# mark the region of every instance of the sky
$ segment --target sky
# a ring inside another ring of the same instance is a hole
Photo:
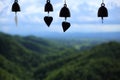
[[[46,3],[46,0],[18,0],[19,5],[20,5],[21,10],[22,11],[17,13],[18,19],[18,26],[15,25],[15,21],[14,19],[15,13],[11,11],[12,3],[13,5],[14,0],[0,0],[0,31],[2,32],[14,34],[32,34],[37,33],[56,32],[63,33],[63,30],[61,24],[64,20],[64,18],[59,17],[59,13],[64,4],[64,0],[50,0],[53,7],[54,11],[49,13],[49,15],[53,17],[53,21],[50,26],[48,28],[44,21],[44,17],[48,15],[45,11],[44,13],[44,7]],[[98,18],[97,15],[98,10],[101,5],[102,0],[66,0],[67,6],[69,8],[71,15],[71,17],[67,18],[67,21],[71,23],[71,27],[66,31],[66,33],[73,32],[80,32],[84,33],[95,32],[120,32],[120,0],[106,0],[104,1],[105,5],[108,10],[108,17],[106,18],[104,18],[104,22],[102,25],[101,20],[101,18]]]

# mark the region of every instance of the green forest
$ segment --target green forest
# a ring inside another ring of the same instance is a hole
[[[65,40],[49,39],[32,36],[23,36],[4,34],[6,33],[0,33],[0,80],[120,80],[120,42],[114,41],[104,41],[106,42],[100,41],[102,42],[95,40],[72,40],[74,39],[69,40]]]

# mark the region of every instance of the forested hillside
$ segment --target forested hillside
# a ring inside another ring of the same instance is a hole
[[[111,43],[103,44],[102,44],[93,48],[93,49],[86,51],[80,53],[72,56],[68,56],[67,58],[56,61],[53,63],[47,65],[47,67],[45,66],[37,70],[37,74],[34,75],[37,77],[37,80],[40,80],[41,77],[41,72],[43,72],[42,74],[46,74],[46,76],[45,80],[119,80],[120,78],[120,44],[113,42],[109,42]],[[46,71],[46,73],[45,72],[42,71]],[[47,69],[47,72],[46,70]]]
[[[95,45],[95,43],[84,43],[76,44],[75,42],[69,41],[69,43],[57,40],[57,41],[40,38],[32,36],[23,37],[19,36],[12,36],[7,34],[1,33],[0,34],[0,80],[119,80],[120,78],[120,43],[118,42],[110,42],[99,44],[101,43]]]

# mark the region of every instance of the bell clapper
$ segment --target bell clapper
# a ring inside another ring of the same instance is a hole
[[[104,23],[103,20],[104,20],[103,17],[101,17],[102,21],[102,23]]]
[[[17,27],[18,21],[17,16],[17,12],[15,12],[15,21]]]

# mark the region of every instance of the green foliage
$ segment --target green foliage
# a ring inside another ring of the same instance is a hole
[[[3,69],[0,68],[0,80],[21,80],[19,79],[14,75],[9,73]]]
[[[50,72],[45,80],[119,80],[120,72],[120,57],[119,59],[120,55],[120,44],[115,42],[111,42],[107,44],[102,44],[99,46],[93,48],[93,49],[86,51],[82,53],[81,54],[81,58],[79,54],[77,58],[75,54],[75,56],[72,56],[72,58],[75,58],[69,62],[65,63],[64,64],[63,66],[58,69]]]
[[[2,33],[0,33],[0,80],[119,80],[120,78],[120,43],[116,42],[112,42],[104,43],[101,44],[96,42],[87,40],[83,41],[69,40],[67,43],[67,40],[62,40],[64,41],[58,40],[52,40],[48,41],[47,39],[38,38],[33,36],[24,37],[16,36],[12,36]]]

